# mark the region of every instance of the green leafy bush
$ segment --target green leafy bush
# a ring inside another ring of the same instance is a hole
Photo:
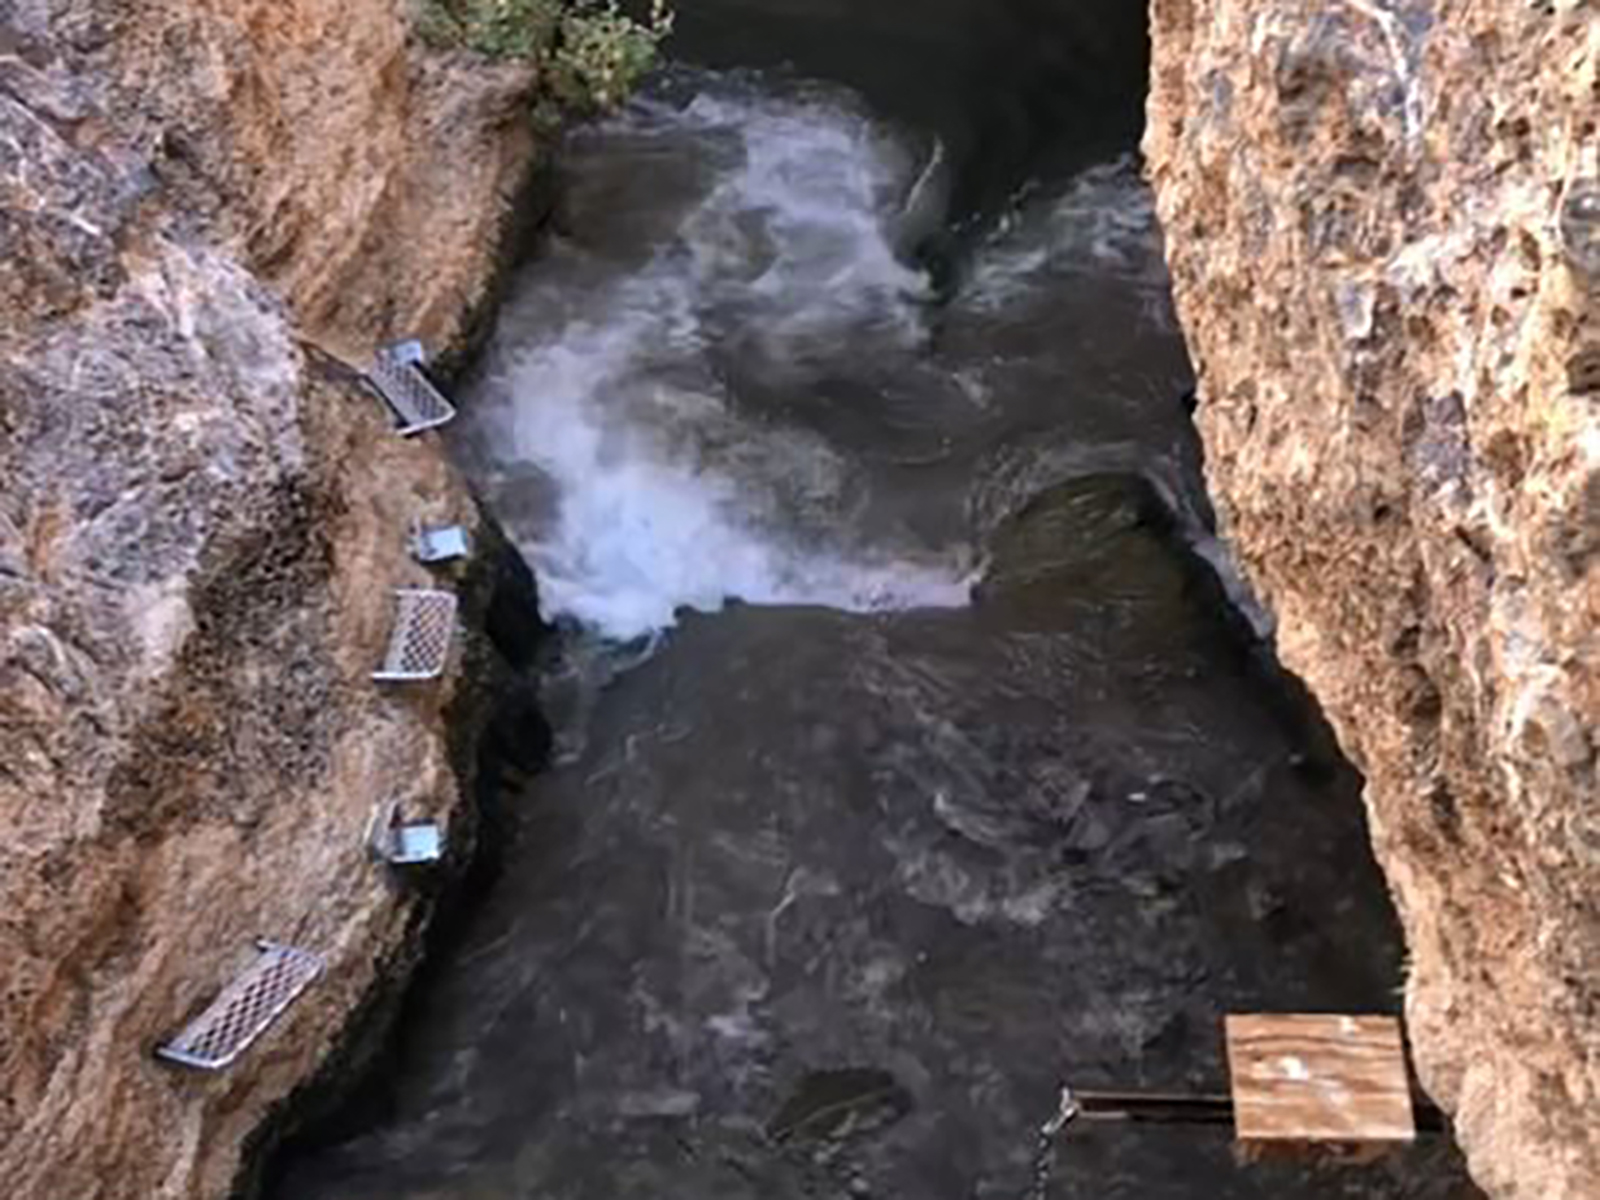
[[[588,113],[608,110],[622,103],[654,61],[659,45],[672,30],[673,16],[666,0],[653,0],[648,18],[639,21],[623,12],[617,0],[420,0],[419,27],[424,37],[435,44],[462,47],[493,58],[528,60],[541,68],[546,103],[553,101],[561,110]]]

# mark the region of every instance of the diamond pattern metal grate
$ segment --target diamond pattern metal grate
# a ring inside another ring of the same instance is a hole
[[[424,589],[397,589],[395,593],[397,604],[396,618],[383,665],[373,676],[374,680],[387,681],[427,680],[438,677],[445,669],[456,624],[457,601],[453,593]]]
[[[381,355],[375,360],[368,377],[393,411],[399,423],[398,432],[405,437],[445,424],[454,418],[456,410],[413,363]]]
[[[255,962],[228,985],[208,1007],[171,1041],[155,1051],[161,1059],[201,1070],[220,1070],[235,1062],[324,970],[323,960],[314,953],[266,941],[258,943],[259,955]]]

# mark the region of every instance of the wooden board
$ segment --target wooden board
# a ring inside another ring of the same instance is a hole
[[[1237,1139],[1244,1150],[1262,1152],[1324,1149],[1368,1155],[1409,1143],[1415,1139],[1415,1123],[1398,1019],[1392,1017],[1267,1014],[1226,1016],[1226,1031]]]

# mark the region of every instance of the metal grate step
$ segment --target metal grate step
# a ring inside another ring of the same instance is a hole
[[[467,556],[471,549],[465,529],[459,526],[428,528],[419,526],[414,529],[412,540],[412,549],[415,559],[425,564],[434,564],[456,560]]]
[[[323,960],[314,953],[262,940],[257,943],[260,954],[254,963],[228,985],[206,1009],[169,1042],[155,1050],[158,1057],[183,1066],[210,1071],[223,1069],[235,1062],[324,970]]]
[[[404,825],[395,829],[387,861],[396,866],[420,865],[438,862],[444,852],[440,827],[431,821]]]
[[[394,867],[425,865],[439,862],[444,851],[443,834],[438,822],[406,822],[401,819],[398,804],[390,801],[375,814],[368,832],[368,847],[374,858]]]
[[[420,342],[407,341],[385,348],[378,353],[368,373],[369,380],[391,409],[399,423],[398,432],[404,437],[445,424],[454,418],[457,412],[420,369],[423,353]]]
[[[424,589],[396,589],[395,594],[397,605],[396,616],[383,666],[371,676],[377,681],[411,681],[432,679],[442,674],[447,663],[455,624],[457,601],[453,593]]]

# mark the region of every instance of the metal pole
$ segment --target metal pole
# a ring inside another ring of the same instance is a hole
[[[1195,1125],[1232,1125],[1235,1109],[1230,1095],[1216,1093],[1189,1094],[1121,1091],[1094,1091],[1073,1089],[1068,1093],[1075,1108],[1075,1117],[1086,1121],[1123,1121],[1159,1124]],[[1414,1120],[1419,1133],[1441,1133],[1447,1128],[1442,1112],[1428,1100],[1413,1096]]]

